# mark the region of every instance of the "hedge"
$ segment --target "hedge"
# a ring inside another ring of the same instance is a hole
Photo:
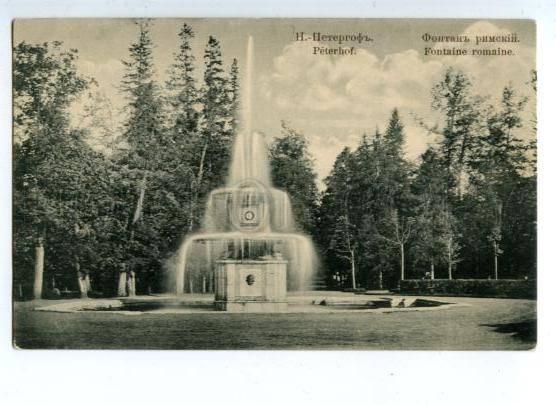
[[[503,279],[498,280],[478,279],[440,279],[432,280],[411,279],[400,281],[400,294],[417,295],[454,296],[485,297],[502,298],[517,298],[536,299],[536,280],[525,280]]]

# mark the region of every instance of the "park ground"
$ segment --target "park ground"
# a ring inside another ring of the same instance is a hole
[[[122,313],[88,311],[68,313],[41,311],[35,309],[65,302],[43,300],[14,303],[14,346],[21,349],[377,349],[414,350],[525,350],[534,348],[536,343],[536,300],[453,297],[435,297],[435,299],[458,304],[434,310],[381,312],[365,311],[342,311],[327,313],[317,311],[263,314],[201,313],[137,313],[131,316]],[[354,294],[340,293],[345,298]]]

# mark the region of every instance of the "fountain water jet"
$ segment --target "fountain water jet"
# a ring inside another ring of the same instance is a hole
[[[289,289],[304,290],[309,286],[315,267],[316,257],[312,242],[308,237],[296,231],[289,197],[287,193],[272,187],[268,157],[268,150],[262,135],[251,130],[251,89],[253,69],[253,38],[249,37],[247,49],[247,62],[243,88],[241,129],[235,139],[226,187],[213,190],[207,200],[202,230],[197,234],[188,237],[182,244],[177,254],[176,267],[176,291],[178,295],[185,293],[185,279],[196,273],[212,279],[215,272],[226,273],[217,279],[217,301],[223,282],[229,282],[239,270],[220,270],[224,268],[235,268],[238,263],[253,268],[269,267],[270,271],[259,273],[266,279],[263,289],[275,288],[285,294],[287,269],[287,282]],[[245,280],[250,285],[260,282],[251,273]],[[284,266],[284,276],[278,275]]]

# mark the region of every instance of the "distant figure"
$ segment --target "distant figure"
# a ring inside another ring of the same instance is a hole
[[[398,304],[396,307],[399,308],[405,308],[405,299],[402,299]]]

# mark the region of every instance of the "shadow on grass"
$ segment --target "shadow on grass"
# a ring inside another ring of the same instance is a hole
[[[524,342],[529,343],[536,343],[537,339],[537,323],[536,319],[521,322],[501,324],[481,324],[481,326],[486,326],[494,328],[494,331],[500,333],[509,333],[514,337]]]

